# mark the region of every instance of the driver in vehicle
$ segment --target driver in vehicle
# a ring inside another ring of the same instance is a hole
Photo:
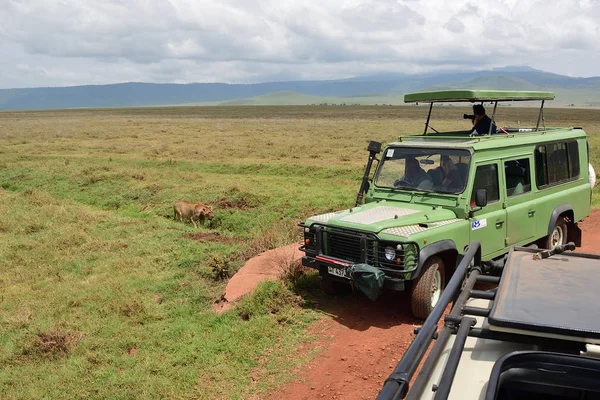
[[[421,167],[418,160],[413,157],[408,157],[406,160],[406,164],[405,175],[394,183],[394,186],[401,186],[404,184],[408,183],[410,186],[415,187],[422,189],[433,189],[433,183],[430,178],[428,174]]]

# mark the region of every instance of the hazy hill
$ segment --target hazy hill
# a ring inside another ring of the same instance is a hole
[[[223,105],[294,105],[317,104],[326,102],[328,98],[319,96],[315,96],[292,91],[283,91],[279,92],[272,92],[267,94],[245,99],[232,100],[220,103]]]
[[[111,107],[171,105],[204,103],[238,105],[242,104],[263,105],[287,104],[292,105],[332,103],[361,104],[402,104],[403,93],[421,90],[434,90],[448,88],[482,88],[512,90],[553,90],[556,94],[556,106],[574,103],[579,106],[600,105],[600,77],[588,78],[576,78],[554,74],[525,67],[510,67],[485,71],[456,73],[402,74],[380,74],[340,80],[271,82],[252,84],[201,83],[179,84],[125,83],[120,84],[46,88],[16,89],[0,89],[0,110]]]

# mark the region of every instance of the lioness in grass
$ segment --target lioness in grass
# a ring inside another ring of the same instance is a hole
[[[173,206],[174,212],[174,220],[179,220],[183,222],[189,220],[190,220],[197,229],[198,227],[195,221],[199,220],[201,224],[204,224],[205,219],[212,220],[214,216],[212,206],[209,206],[202,203],[193,203],[185,201],[179,201]]]

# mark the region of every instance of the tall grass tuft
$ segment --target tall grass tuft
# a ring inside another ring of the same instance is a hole
[[[237,304],[236,309],[241,318],[245,320],[249,320],[253,317],[268,315],[283,314],[299,304],[302,300],[288,289],[282,282],[268,280],[260,283],[253,293],[244,298]]]

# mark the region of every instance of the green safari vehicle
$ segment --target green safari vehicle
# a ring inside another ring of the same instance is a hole
[[[385,146],[373,141],[369,143],[369,158],[356,203],[352,208],[310,217],[299,224],[304,233],[302,265],[318,269],[322,288],[332,294],[345,285],[355,285],[373,300],[384,289],[396,291],[411,290],[411,308],[415,317],[425,319],[435,306],[469,243],[476,240],[481,244],[482,259],[489,273],[502,266],[510,246],[524,246],[534,243],[549,249],[571,242],[581,246],[581,231],[577,224],[590,213],[593,169],[589,163],[589,147],[584,129],[546,127],[543,117],[544,102],[555,98],[552,92],[495,91],[485,90],[450,90],[406,94],[406,103],[430,103],[423,135],[402,136]],[[434,104],[443,102],[492,103],[493,107],[489,132],[474,134],[469,130],[453,132],[430,132],[430,120]],[[497,102],[532,101],[541,101],[537,125],[529,128],[499,127],[495,133]]]

